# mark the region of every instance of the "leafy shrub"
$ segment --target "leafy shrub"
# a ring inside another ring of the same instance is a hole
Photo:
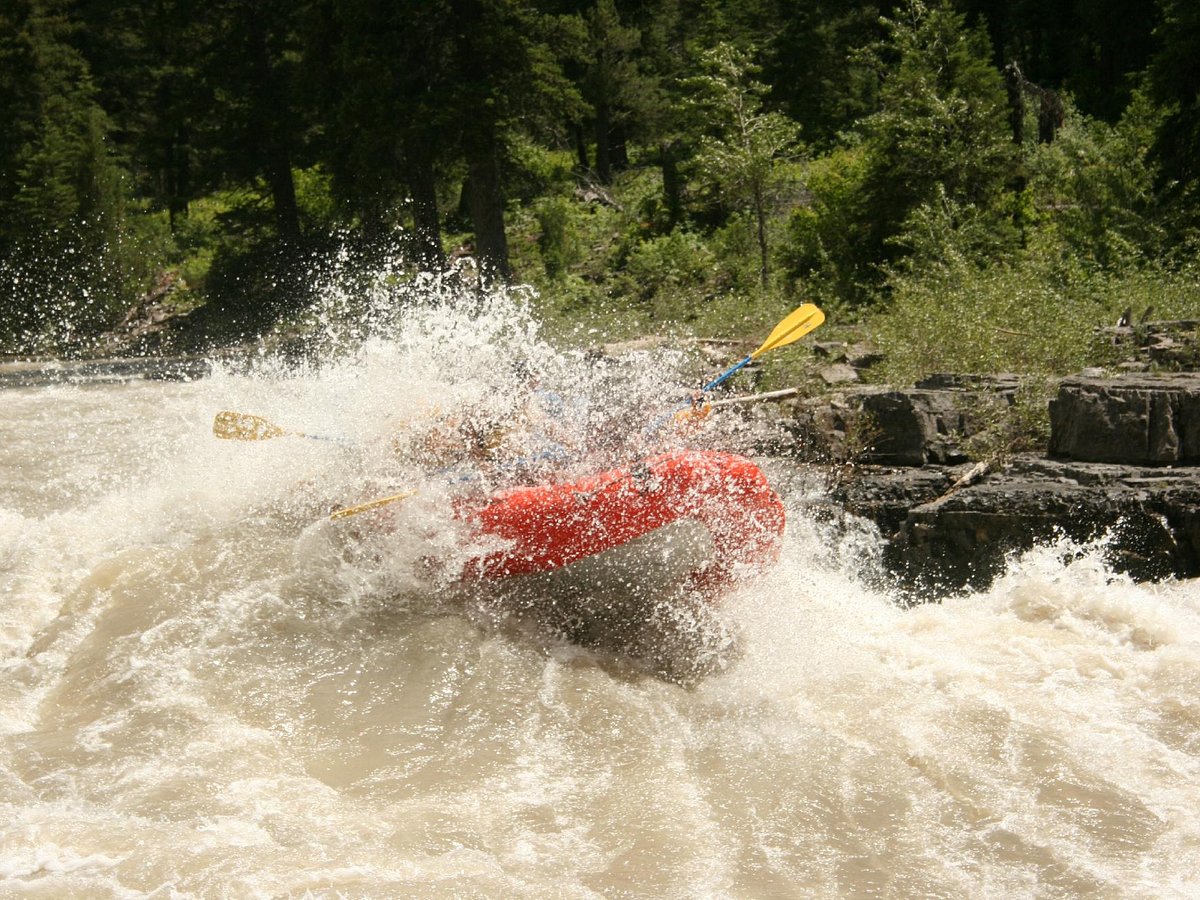
[[[983,267],[956,259],[922,271],[893,276],[890,304],[872,323],[872,336],[887,357],[876,376],[882,380],[903,385],[935,372],[984,373],[1008,372],[1031,375],[1063,375],[1088,366],[1117,362],[1117,350],[1097,330],[1113,325],[1125,309],[1143,310],[1153,305],[1157,317],[1182,317],[1200,307],[1200,287],[1195,269],[1170,270],[1157,266],[1113,272],[1100,271],[1060,255],[1057,244],[1034,245],[1017,256]]]
[[[506,184],[511,196],[523,202],[530,202],[541,195],[570,184],[573,179],[575,160],[569,152],[542,147],[523,135],[517,135],[508,147],[508,157],[505,168]]]
[[[573,220],[574,209],[570,201],[560,197],[551,197],[542,200],[535,205],[534,212],[539,226],[538,245],[547,276],[554,280],[560,278],[568,267],[574,264],[579,257],[579,247]]]
[[[698,234],[682,229],[676,229],[664,235],[653,237],[637,244],[631,249],[625,263],[625,270],[646,298],[662,291],[700,284],[711,277],[715,264],[714,252]]]
[[[867,150],[862,145],[839,148],[811,163],[804,181],[802,205],[792,212],[788,225],[788,243],[780,253],[786,269],[791,276],[802,281],[804,292],[823,305],[835,308],[843,301],[862,302],[868,295],[867,284],[877,278],[874,259],[867,251],[866,239],[869,227],[864,186],[872,164]]]
[[[904,385],[936,372],[984,373],[993,372],[1069,372],[1091,360],[1095,345],[1095,327],[1105,321],[1093,302],[1081,303],[1061,279],[1047,277],[1046,271],[1029,271],[1027,266],[1000,264],[980,269],[967,263],[951,262],[937,270],[894,281],[889,309],[874,322],[874,338],[887,358],[878,375],[887,381]]]
[[[1006,466],[1014,453],[1043,451],[1047,448],[1050,436],[1049,403],[1056,390],[1055,381],[1041,376],[1027,376],[1020,381],[1011,402],[998,395],[988,395],[973,411],[973,416],[981,428],[964,442],[964,448],[970,457],[978,461],[985,461],[997,467]]]

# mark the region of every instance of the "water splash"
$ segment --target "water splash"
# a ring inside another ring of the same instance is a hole
[[[6,390],[0,414],[0,807],[0,874],[5,891],[54,895],[564,895],[1189,896],[1199,870],[1200,602],[1192,584],[1137,585],[1105,568],[1100,547],[1046,546],[1014,558],[992,589],[905,610],[879,579],[877,539],[869,528],[831,530],[807,512],[821,499],[815,481],[771,469],[788,500],[789,526],[780,566],[729,596],[716,619],[668,602],[671,567],[686,571],[704,544],[678,532],[608,564],[641,616],[595,604],[595,570],[482,594],[455,590],[451,562],[465,551],[449,506],[462,485],[394,450],[418,443],[431,409],[497,408],[514,383],[513,359],[536,366],[548,391],[580,399],[584,414],[646,416],[693,381],[685,354],[657,353],[596,360],[549,346],[520,295],[466,296],[438,287],[434,303],[331,295],[314,314],[317,353],[272,355],[192,383],[143,382]],[[255,412],[292,430],[343,435],[352,447],[294,438],[245,443],[215,440],[208,428],[219,409]],[[419,494],[392,509],[387,532],[356,516],[343,528],[325,518],[330,508],[414,485]],[[375,311],[361,327],[339,320],[358,302]],[[718,445],[730,435],[718,418],[698,438]],[[684,652],[658,653],[667,636]]]

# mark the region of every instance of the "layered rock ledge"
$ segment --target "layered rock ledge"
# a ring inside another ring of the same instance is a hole
[[[1064,548],[1097,541],[1113,569],[1141,580],[1200,577],[1200,372],[1156,376],[1140,373],[1115,377],[1080,376],[1062,380],[1050,405],[1049,453],[1018,453],[993,468],[970,465],[963,445],[987,427],[986,409],[1015,402],[1018,380],[1008,376],[938,376],[907,390],[862,388],[818,401],[797,404],[786,414],[785,427],[794,440],[792,452],[812,460],[859,458],[833,490],[833,500],[847,513],[874,521],[885,539],[884,560],[892,578],[924,594],[986,587],[1002,569],[1009,554],[1065,539]]]
[[[935,592],[986,587],[1003,568],[1007,555],[1065,538],[1078,545],[1098,540],[1111,567],[1140,580],[1200,576],[1200,468],[1169,470],[1109,464],[1052,460],[1021,454],[1004,471],[991,473],[976,483],[956,490],[951,487],[970,467],[929,467],[913,471],[879,469],[864,473],[835,492],[835,498],[849,513],[873,520],[887,540],[883,559],[889,570],[907,587]]]
[[[1142,465],[1200,465],[1200,373],[1159,376],[1136,375],[1113,379],[1086,377],[1067,379],[1060,384],[1057,398],[1050,403],[1051,433],[1049,455],[1094,462],[1111,462]]]

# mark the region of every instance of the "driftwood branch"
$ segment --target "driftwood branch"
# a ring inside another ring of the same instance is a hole
[[[780,390],[736,397],[726,398],[714,401],[710,404],[714,407],[739,404],[744,404],[777,399],[793,396],[799,393],[799,388],[789,388]]]

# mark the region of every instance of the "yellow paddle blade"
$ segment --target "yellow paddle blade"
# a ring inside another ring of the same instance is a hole
[[[336,520],[348,517],[398,501],[408,498],[416,494],[417,490],[409,490],[386,497],[380,498],[358,505],[337,510],[330,515],[330,520]]]
[[[264,440],[286,435],[288,432],[260,416],[229,411],[223,411],[216,414],[213,424],[213,432],[216,437],[223,439],[247,441]]]
[[[753,359],[768,351],[792,343],[812,331],[825,321],[825,314],[814,304],[806,303],[792,312],[779,323],[760,347],[750,355]]]

